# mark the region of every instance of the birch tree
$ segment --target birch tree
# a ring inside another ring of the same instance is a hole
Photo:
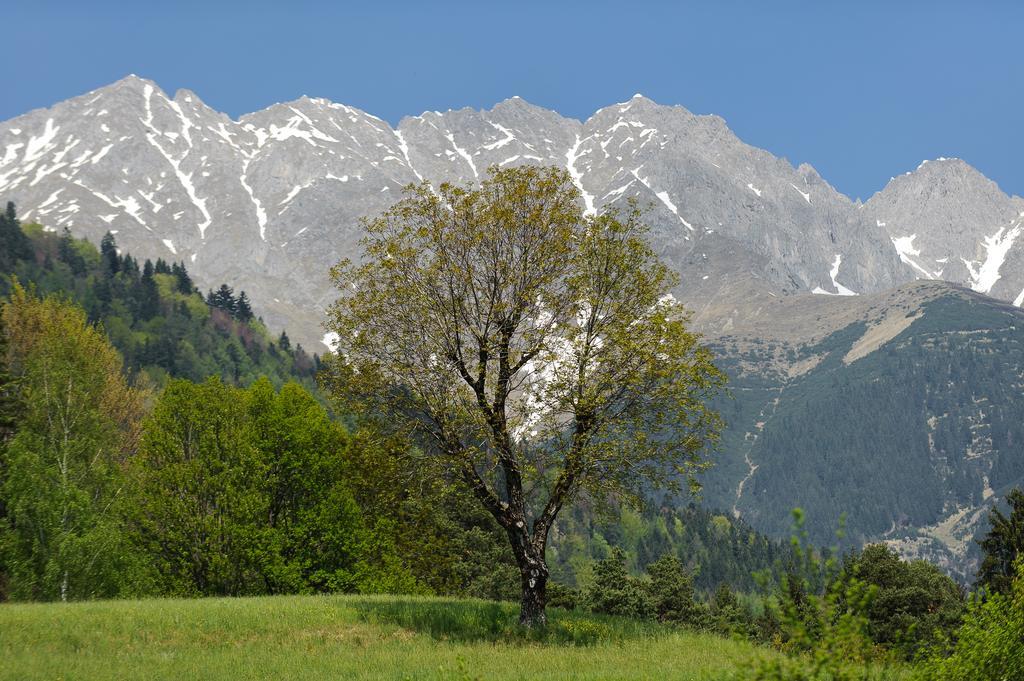
[[[54,296],[40,300],[15,283],[9,303],[3,306],[3,319],[10,348],[10,369],[16,377],[22,408],[17,431],[4,453],[0,490],[6,505],[6,516],[0,531],[0,544],[10,575],[10,595],[17,599],[64,600],[117,595],[133,573],[124,566],[127,552],[118,522],[117,505],[123,497],[123,464],[135,450],[145,394],[129,386],[122,373],[122,360],[100,329],[90,324],[82,310]]]

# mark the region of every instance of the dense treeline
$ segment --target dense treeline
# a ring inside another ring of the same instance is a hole
[[[230,595],[324,591],[473,593],[492,597],[503,557],[492,554],[497,543],[489,526],[464,509],[441,481],[418,473],[406,448],[359,431],[349,434],[309,391],[293,381],[278,390],[265,377],[242,389],[214,377],[200,384],[182,379],[171,380],[159,394],[128,381],[120,355],[82,309],[54,295],[41,298],[15,283],[2,312],[0,387],[4,443],[0,455],[0,599],[47,600],[149,595]]]
[[[87,241],[73,238],[66,230],[60,234],[46,232],[38,225],[20,225],[10,203],[2,218],[0,253],[0,295],[9,294],[14,279],[32,287],[41,295],[56,293],[69,298],[84,309],[90,322],[100,323],[132,374],[143,373],[152,384],[163,385],[171,376],[200,382],[213,374],[234,385],[247,385],[264,375],[277,386],[293,379],[314,390],[320,357],[308,354],[300,345],[292,346],[285,332],[273,339],[260,319],[254,318],[250,301],[243,290],[237,297],[227,284],[206,299],[199,293],[183,263],[138,261],[130,254],[119,253],[113,234],[105,236],[98,250]]]
[[[762,591],[766,585],[754,575],[767,575],[774,585],[793,563],[794,555],[790,545],[774,541],[756,532],[743,522],[712,511],[693,503],[682,506],[667,500],[663,504],[650,503],[642,509],[618,508],[602,514],[585,505],[576,506],[558,524],[559,534],[553,542],[549,560],[554,578],[569,586],[577,586],[585,581],[595,561],[608,559],[616,550],[620,551],[628,572],[641,575],[653,563],[667,555],[679,559],[692,576],[694,587],[703,594],[711,594],[723,583],[743,592]]]

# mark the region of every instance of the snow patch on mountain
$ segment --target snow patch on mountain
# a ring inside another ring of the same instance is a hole
[[[836,294],[823,289],[819,286],[812,290],[812,293],[817,294],[847,296],[854,296],[859,294],[844,286],[837,281],[838,274],[841,266],[842,258],[841,254],[836,254],[830,270],[830,276],[833,286],[836,290]]]
[[[566,153],[566,167],[575,185],[580,192],[585,204],[584,215],[596,215],[596,209],[593,196],[587,192],[582,183],[582,173],[576,168],[576,163],[582,154],[579,151],[582,141],[578,134],[576,135],[574,144]]]
[[[927,279],[933,279],[933,275],[916,262],[913,258],[919,256],[922,252],[918,249],[914,248],[913,243],[917,237],[916,233],[905,237],[891,237],[891,240],[901,260],[912,267]]]
[[[1019,221],[1008,229],[1006,226],[1000,228],[995,234],[985,237],[982,245],[986,252],[986,257],[979,267],[977,261],[968,261],[965,257],[961,259],[969,271],[971,279],[971,288],[982,293],[989,293],[1000,277],[1000,270],[1005,260],[1006,256],[1022,229],[1021,223]]]

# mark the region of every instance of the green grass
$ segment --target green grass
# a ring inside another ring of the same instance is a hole
[[[524,631],[517,626],[515,606],[480,601],[403,597],[329,596],[292,596],[238,599],[117,601],[64,604],[0,604],[0,679],[35,680],[173,679],[177,680],[312,679],[718,679],[756,658],[774,653],[745,642],[626,620],[551,610],[549,626],[543,635]]]

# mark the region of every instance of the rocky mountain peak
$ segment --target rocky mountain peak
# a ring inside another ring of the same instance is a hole
[[[182,88],[171,99],[155,82],[132,75],[108,86],[0,124],[0,197],[16,201],[23,215],[55,230],[67,227],[96,241],[109,229],[134,254],[185,260],[202,286],[230,282],[264,305],[257,313],[309,345],[320,338],[321,310],[333,296],[325,272],[340,257],[357,257],[361,217],[374,216],[397,200],[403,187],[415,181],[477,183],[489,167],[532,163],[565,167],[579,190],[586,213],[618,208],[633,197],[645,208],[655,246],[686,282],[676,293],[684,301],[711,311],[715,300],[806,292],[843,295],[880,291],[919,276],[952,278],[1013,300],[1024,286],[1024,265],[1011,221],[1024,207],[961,161],[937,161],[895,180],[861,208],[831,187],[807,163],[799,167],[740,141],[719,116],[694,114],[683,107],[663,105],[641,95],[600,109],[582,123],[513,96],[484,111],[468,108],[404,117],[396,128],[367,112],[322,98],[302,97],[233,119],[206,106],[197,94]]]

